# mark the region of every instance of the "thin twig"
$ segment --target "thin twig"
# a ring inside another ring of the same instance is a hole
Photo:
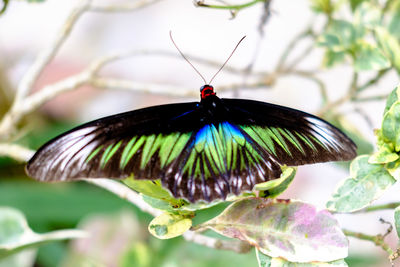
[[[162,214],[162,211],[154,208],[147,204],[140,195],[131,189],[121,183],[117,181],[112,180],[108,179],[96,178],[94,179],[81,179],[87,182],[95,185],[113,193],[121,198],[126,200],[133,204],[139,208],[144,212],[148,213],[155,217],[156,217]]]
[[[142,0],[140,1],[136,1],[132,3],[119,4],[103,5],[94,5],[94,4],[90,6],[89,11],[94,12],[116,12],[120,13],[123,12],[130,12],[156,3],[162,1],[160,0]]]
[[[357,83],[358,85],[358,74],[357,72],[353,72],[353,77],[347,93],[343,96],[335,101],[328,103],[317,113],[321,116],[333,109],[355,98],[357,94],[358,90]]]
[[[212,5],[204,3],[204,1],[202,0],[200,1],[195,1],[195,5],[199,7],[204,7],[218,9],[223,9],[239,11],[240,10],[254,5],[260,2],[264,2],[266,0],[254,0],[244,4],[236,5]]]
[[[289,71],[293,70],[298,64],[302,61],[312,52],[315,47],[314,48],[314,44],[311,44],[299,55],[294,59],[288,65],[285,69]],[[311,33],[310,34],[311,36]]]
[[[322,105],[326,105],[324,104],[328,103],[328,96],[327,89],[323,81],[316,76],[315,73],[316,72],[302,71],[298,70],[293,70],[283,74],[292,75],[296,75],[298,76],[309,80],[312,81],[317,84],[321,97],[322,101]]]
[[[312,34],[312,28],[310,25],[306,30],[300,33],[292,39],[292,40],[286,47],[281,55],[275,68],[275,71],[278,72],[282,72],[285,68],[284,66],[286,62],[288,57],[296,46],[297,46],[300,41],[301,40],[307,37]]]
[[[29,69],[22,79],[18,87],[15,100],[16,107],[22,100],[30,91],[45,67],[54,57],[70,34],[73,28],[80,17],[90,6],[91,0],[82,0],[73,10],[63,25],[61,29],[53,41],[49,43],[47,47],[41,52],[39,54],[37,58],[33,64]]]
[[[386,100],[388,96],[388,92],[387,94],[378,95],[362,97],[357,97],[352,100],[355,102],[366,102],[379,101]]]
[[[22,146],[15,144],[4,143],[0,143],[0,157],[2,156],[6,156],[21,162],[26,162],[33,156],[34,152],[34,151]]]
[[[391,202],[393,203],[389,203],[380,205],[376,205],[367,207],[364,209],[359,212],[363,212],[362,213],[368,212],[381,211],[379,210],[393,209],[398,208],[396,207],[400,206],[400,202]]]
[[[41,51],[36,59],[25,75],[23,77],[18,87],[14,101],[9,111],[0,122],[0,137],[6,137],[13,132],[15,125],[20,119],[22,115],[19,114],[21,109],[25,109],[24,99],[29,93],[43,70],[54,57],[69,36],[73,28],[80,17],[90,7],[91,0],[82,0],[72,11],[53,41],[49,43],[47,47]]]
[[[189,88],[170,85],[165,85],[149,83],[142,83],[131,80],[120,79],[108,78],[100,78],[95,77],[89,81],[90,85],[91,85],[97,88],[118,89],[128,90],[141,92],[146,93],[162,95],[188,97],[198,97],[199,94],[198,90],[193,90],[193,88]]]
[[[363,233],[351,231],[349,230],[343,230],[344,234],[350,237],[354,237],[355,238],[372,242],[377,246],[381,247],[384,250],[390,255],[394,254],[393,253],[393,251],[391,248],[384,240],[384,236],[380,234],[376,235],[368,235]]]
[[[364,91],[366,89],[375,84],[384,76],[388,73],[391,68],[387,69],[381,70],[376,74],[376,76],[366,82],[358,88],[357,89],[358,92]]]

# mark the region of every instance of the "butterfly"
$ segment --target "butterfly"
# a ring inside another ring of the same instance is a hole
[[[230,194],[238,195],[246,191],[251,191],[254,185],[280,177],[282,165],[294,166],[321,162],[350,160],[356,156],[356,146],[343,132],[324,120],[308,113],[282,106],[252,100],[220,98],[216,95],[213,86],[206,84],[200,88],[201,102],[178,103],[150,107],[105,117],[79,126],[51,140],[41,147],[28,162],[26,170],[28,175],[40,181],[68,181],[83,178],[96,178],[103,177],[121,179],[131,176],[135,179],[160,180],[163,187],[168,189],[175,198],[183,198],[191,202],[203,201],[208,202],[218,199],[225,199]]]

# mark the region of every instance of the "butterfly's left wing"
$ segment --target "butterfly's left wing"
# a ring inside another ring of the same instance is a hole
[[[101,177],[118,178],[123,178],[133,174],[138,177],[150,179],[158,179],[160,173],[176,154],[180,153],[189,139],[199,120],[198,102],[163,105],[136,110],[99,119],[79,126],[51,140],[40,148],[28,163],[26,170],[29,176],[42,181],[62,181],[80,178],[97,178]]]

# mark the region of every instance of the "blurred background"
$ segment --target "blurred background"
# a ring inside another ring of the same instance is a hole
[[[251,73],[274,73],[288,44],[311,25],[318,31],[325,22],[325,17],[317,16],[310,0],[276,0],[271,2],[269,18],[263,23],[266,12],[263,2],[239,11],[234,18],[228,10],[198,7],[191,1],[163,0],[143,8],[128,12],[87,12],[80,17],[68,38],[55,57],[45,68],[34,86],[36,90],[82,71],[94,60],[115,53],[138,50],[135,55],[106,65],[100,72],[100,76],[134,81],[141,85],[134,88],[98,88],[86,85],[76,90],[59,95],[25,118],[18,142],[34,150],[49,139],[78,124],[107,115],[153,105],[198,100],[197,93],[204,82],[180,56],[170,40],[168,31],[172,31],[175,41],[182,51],[193,59],[193,63],[208,81],[219,68],[212,62],[223,63],[242,36],[246,37],[224,70],[213,81],[218,96],[247,98],[284,105],[319,115],[323,107],[318,83],[297,75],[283,75],[254,87],[255,76],[246,71],[251,65]],[[32,229],[38,232],[78,227],[97,234],[92,238],[78,241],[49,243],[40,247],[35,262],[36,266],[258,266],[253,253],[241,255],[225,251],[217,251],[187,242],[180,238],[165,241],[157,240],[148,234],[147,225],[152,218],[135,207],[108,192],[83,182],[55,184],[44,184],[28,179],[24,173],[24,164],[5,157],[0,157],[0,206],[13,206],[25,214]],[[0,18],[0,117],[9,108],[19,82],[41,51],[51,44],[68,16],[79,0],[47,0],[43,1],[11,1],[6,11]],[[327,163],[300,167],[295,180],[281,197],[307,201],[322,209],[338,183],[348,175],[348,166]],[[332,102],[346,94],[351,80],[352,68],[343,64],[334,68],[323,68],[324,49],[315,46],[312,40],[303,39],[297,43],[290,56],[293,60],[301,56],[308,47],[314,48],[296,67],[302,71],[316,72],[326,86],[326,92]],[[345,113],[345,124],[358,130],[366,142],[364,151],[371,151],[374,140],[373,129],[380,127],[385,101],[343,104],[335,110],[336,114]],[[387,227],[379,222],[379,217],[392,222],[392,213],[383,211],[371,214],[336,215],[343,228],[361,231],[371,234],[384,233]],[[385,259],[385,253],[371,243],[351,239],[349,266],[390,266]],[[398,75],[394,72],[388,74],[368,90],[365,95],[387,94],[398,84]],[[400,186],[395,184],[376,204],[393,201]],[[146,93],[154,84],[176,88],[175,92]],[[198,216],[200,221],[218,213],[222,208],[216,207]],[[375,74],[368,71],[359,76],[365,82]],[[391,245],[396,246],[395,233],[391,233]],[[97,5],[110,5],[110,1],[96,1]],[[342,11],[341,16],[351,18],[351,12]],[[131,1],[112,1],[113,6]],[[238,4],[244,1],[231,1],[230,4]],[[192,95],[186,96],[191,89]]]

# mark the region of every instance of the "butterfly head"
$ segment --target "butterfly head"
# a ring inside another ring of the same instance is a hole
[[[201,99],[204,99],[211,95],[216,95],[216,92],[215,94],[213,86],[209,85],[205,84],[207,85],[203,85],[200,89]]]

